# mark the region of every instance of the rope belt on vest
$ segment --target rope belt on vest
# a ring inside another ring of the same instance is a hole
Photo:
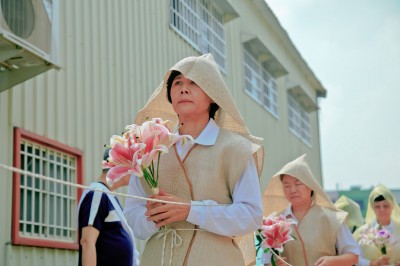
[[[170,233],[172,237],[171,240],[170,256],[169,265],[173,264],[172,263],[173,250],[174,246],[180,246],[182,243],[182,239],[178,234],[175,229],[166,229],[168,230],[164,230],[160,231],[157,237],[157,239],[163,237],[163,245],[161,262],[161,266],[165,265],[164,264],[165,249],[167,237]]]
[[[172,262],[173,250],[175,246],[178,247],[182,244],[182,239],[177,232],[178,231],[206,231],[202,229],[164,229],[166,230],[161,230],[158,232],[157,239],[163,237],[163,246],[162,251],[161,266],[164,266],[164,260],[165,252],[167,237],[170,233],[172,237],[171,240],[170,256],[169,263],[168,265],[171,266]]]

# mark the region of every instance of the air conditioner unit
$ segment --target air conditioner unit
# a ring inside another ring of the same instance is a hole
[[[57,58],[58,52],[57,48],[58,42],[58,0],[0,0],[0,91],[4,90],[57,66]]]

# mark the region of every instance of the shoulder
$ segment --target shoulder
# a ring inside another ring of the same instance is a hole
[[[393,223],[395,227],[400,229],[400,221],[397,220],[392,218]]]
[[[393,220],[393,228],[394,226],[393,230],[393,234],[398,235],[396,236],[400,236],[400,221],[398,221],[394,219]]]
[[[88,189],[84,191],[81,197],[80,202],[80,206],[85,205],[83,204],[88,204],[88,203],[90,204],[92,200],[94,192],[93,190]]]
[[[328,218],[328,220],[332,222],[332,223],[339,224],[339,225],[343,224],[348,214],[348,213],[341,210],[333,210],[333,209],[322,206],[316,205],[315,207]]]
[[[359,240],[361,232],[369,228],[370,226],[370,224],[365,224],[363,225],[356,230],[353,234],[353,236],[357,242]]]
[[[96,191],[89,189],[82,194],[82,197],[80,201],[79,209],[81,209],[89,207],[101,205],[107,203],[109,200],[107,194],[102,192],[103,191]]]
[[[251,152],[252,148],[251,147],[251,142],[247,139],[239,134],[222,128],[220,128],[220,129],[217,141],[222,144],[223,144],[225,148],[230,149],[232,149],[243,152],[247,152],[245,151]]]

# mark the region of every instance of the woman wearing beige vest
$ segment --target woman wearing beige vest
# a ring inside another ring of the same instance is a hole
[[[357,229],[363,225],[364,225],[364,220],[359,204],[353,200],[344,195],[341,195],[336,201],[334,204],[337,209],[342,210],[348,213],[347,217],[346,218],[346,223],[352,233],[354,233]]]
[[[264,209],[264,215],[268,215],[274,212],[281,213],[287,217],[295,220],[296,224],[292,225],[292,234],[296,239],[285,243],[282,256],[290,265],[299,266],[306,266],[339,265],[343,266],[356,264],[358,260],[359,248],[352,236],[350,230],[344,222],[347,213],[337,210],[326,193],[325,193],[312,174],[306,160],[305,154],[293,161],[288,163],[277,173],[273,177],[270,181],[263,195]],[[270,264],[270,252],[263,256],[264,264]],[[277,265],[285,265],[285,263],[276,258]]]
[[[386,187],[382,185],[377,185],[371,192],[369,196],[369,203],[366,215],[366,224],[357,230],[354,234],[354,236],[358,242],[360,239],[360,232],[370,228],[382,228],[387,230],[390,234],[389,242],[386,247],[387,255],[382,255],[380,249],[373,245],[361,244],[361,254],[358,266],[359,265],[363,266],[392,265],[400,266],[400,209],[391,191]]]
[[[179,205],[147,202],[131,198],[127,199],[124,211],[128,221],[133,229],[136,237],[148,240],[140,261],[142,265],[244,265],[255,261],[254,239],[252,233],[262,226],[262,201],[258,178],[261,173],[263,164],[263,152],[262,139],[252,136],[239,112],[211,54],[196,57],[189,57],[180,61],[167,72],[162,83],[153,94],[146,105],[138,114],[135,123],[140,124],[149,117],[160,117],[180,124],[179,133],[191,135],[194,139],[194,143],[178,143],[166,154],[162,155],[159,171],[159,186],[161,190],[160,195],[153,195],[146,183],[142,179],[132,176],[128,192],[132,195],[150,197],[162,200],[189,203],[189,205]]]

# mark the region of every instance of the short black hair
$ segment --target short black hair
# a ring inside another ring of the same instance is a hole
[[[386,200],[383,195],[381,195],[377,196],[374,200],[374,202],[378,202]]]
[[[109,151],[112,149],[110,148],[106,148],[104,151],[103,156],[103,160],[107,161],[109,157]]]
[[[217,111],[219,108],[218,104],[214,103],[211,103],[209,109],[209,117],[213,119],[215,119],[215,115]]]
[[[170,103],[172,103],[171,95],[170,95],[172,84],[174,80],[177,76],[181,74],[181,72],[174,70],[172,70],[170,75],[167,81],[167,98]],[[211,103],[209,109],[209,118],[211,118],[215,119],[215,115],[218,109],[219,109],[219,105],[215,103]]]
[[[106,148],[104,151],[103,156],[103,160],[106,161],[108,160],[109,156],[109,150],[110,152],[111,148]],[[109,169],[107,168],[102,170],[103,173],[107,173]]]
[[[170,103],[172,103],[171,95],[170,95],[172,84],[174,80],[177,76],[181,74],[179,71],[173,70],[170,75],[167,81],[167,98]]]

